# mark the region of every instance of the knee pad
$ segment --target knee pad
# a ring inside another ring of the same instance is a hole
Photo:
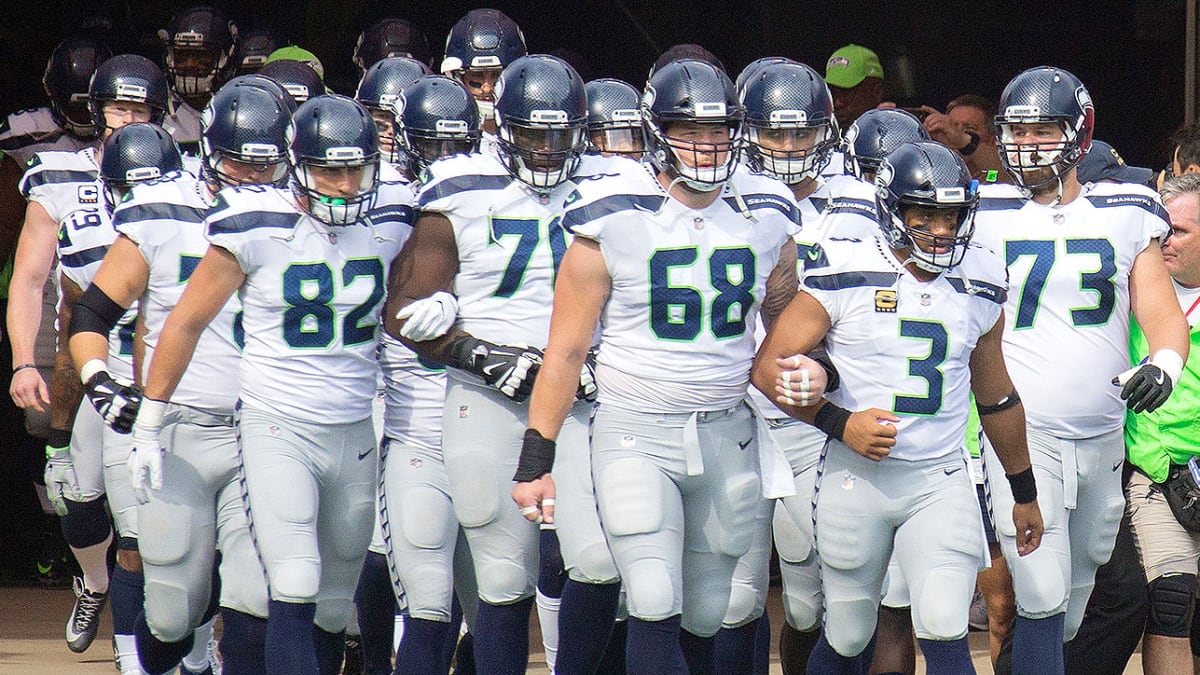
[[[351,619],[354,607],[351,598],[322,598],[317,601],[314,622],[317,627],[329,633],[340,633],[345,630]]]
[[[825,635],[831,647],[840,655],[849,657],[858,655],[865,650],[874,635],[878,613],[875,603],[869,599],[850,601],[831,602],[826,616]]]
[[[1169,574],[1155,578],[1149,585],[1149,608],[1146,629],[1146,633],[1171,638],[1190,638],[1196,593],[1197,576],[1192,574]]]
[[[614,536],[625,536],[658,532],[663,526],[663,479],[657,467],[649,461],[638,457],[620,458],[604,467],[596,478],[597,498],[602,520],[607,531]]]
[[[739,557],[746,554],[753,544],[758,527],[769,527],[769,519],[763,517],[765,510],[770,508],[771,503],[761,497],[761,483],[755,473],[743,473],[730,476],[724,485],[723,503],[719,504],[717,514],[720,531],[716,542],[718,551],[730,556]]]
[[[152,580],[146,578],[144,604],[145,620],[155,638],[163,642],[173,643],[183,640],[193,632],[206,606],[193,606],[187,588],[176,581],[163,579]]]
[[[390,512],[393,522],[398,520],[405,540],[414,547],[424,549],[437,549],[451,544],[454,530],[440,514],[449,512],[449,508],[442,506],[446,500],[445,494],[430,486],[423,485],[407,489],[402,497],[399,513]],[[429,508],[435,504],[438,508]]]
[[[682,599],[675,596],[675,584],[665,562],[651,559],[644,559],[633,564],[628,575],[621,580],[626,590],[626,599],[630,616],[646,621],[659,621],[681,613]]]
[[[320,575],[320,564],[316,561],[284,560],[272,566],[268,573],[270,600],[296,604],[306,604],[314,602],[319,589]]]
[[[144,562],[155,566],[169,566],[177,564],[185,559],[192,545],[212,545],[216,543],[192,542],[192,528],[191,509],[182,505],[159,501],[139,508],[139,525],[141,537],[140,552]]]
[[[579,551],[576,563],[569,571],[570,578],[584,583],[597,584],[605,584],[619,582],[620,576],[611,553],[605,541],[601,540],[590,545]]]
[[[62,518],[62,530],[67,543],[74,548],[85,548],[104,542],[112,532],[111,523],[102,498],[81,502],[66,499],[67,515]]]
[[[453,506],[458,520],[463,527],[472,528],[481,527],[495,521],[499,514],[500,503],[494,473],[489,473],[485,467],[478,470],[465,471],[451,480]]]
[[[1063,571],[1059,564],[1059,552],[1050,550],[1043,538],[1043,546],[1026,557],[1005,556],[1010,567],[1018,609],[1018,615],[1030,619],[1043,619],[1065,611],[1069,598],[1068,580],[1063,578]]]
[[[761,593],[751,585],[743,583],[734,583],[731,589],[730,596],[725,618],[722,624],[722,628],[737,628],[745,625],[761,616],[765,607],[765,592]]]
[[[809,514],[810,522],[808,528],[801,527],[792,511],[786,506],[790,499],[784,499],[785,508],[776,508],[773,519],[773,528],[775,544],[781,562],[800,564],[810,561],[814,551],[811,539],[807,530],[811,531],[811,514]]]
[[[916,609],[914,616],[914,632],[919,639],[937,641],[951,641],[960,639],[966,635],[968,630],[968,613],[961,610],[970,605],[975,585],[974,575],[962,575],[950,570],[936,570],[927,575],[923,584],[920,597],[915,599]]]
[[[1123,495],[1114,495],[1107,500],[1102,510],[1093,517],[1091,528],[1091,536],[1088,545],[1088,556],[1096,568],[1108,562],[1114,548],[1117,534],[1124,511],[1125,503]]]
[[[531,583],[530,574],[524,567],[514,561],[497,559],[489,562],[480,572],[477,580],[479,597],[489,603],[499,605],[510,604],[529,596],[536,583]]]

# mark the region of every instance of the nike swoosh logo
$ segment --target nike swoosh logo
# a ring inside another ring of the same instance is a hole
[[[944,473],[948,476],[952,475],[962,469],[962,467],[956,467],[952,468],[948,468],[944,469]]]
[[[744,450],[748,445],[752,442],[753,438],[749,439],[748,439],[744,442],[738,442],[738,444],[739,448]]]
[[[1156,385],[1162,385],[1164,382],[1165,375],[1163,371],[1159,370],[1155,378]]]
[[[806,254],[807,258],[814,261],[818,260],[820,256],[820,252],[816,249],[810,248]]]
[[[493,371],[504,366],[504,363],[494,363],[486,366],[482,369],[485,375],[491,376],[493,373]]]
[[[1123,461],[1119,461],[1113,465],[1112,470],[1114,472],[1118,471],[1121,467],[1123,465]]]
[[[358,459],[360,460],[364,458],[370,454],[374,448],[369,446],[365,451],[358,453]]]

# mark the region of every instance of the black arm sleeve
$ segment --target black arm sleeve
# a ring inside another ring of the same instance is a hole
[[[69,337],[79,333],[92,332],[107,336],[116,325],[126,310],[110,298],[96,285],[92,284],[84,292],[79,301],[74,307],[68,333]]]

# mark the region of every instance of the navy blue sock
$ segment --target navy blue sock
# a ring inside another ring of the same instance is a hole
[[[681,627],[681,617],[677,615],[659,621],[648,621],[630,617],[627,622],[626,672],[630,675],[688,675],[688,666],[684,659],[680,645]]]
[[[479,670],[490,675],[524,675],[528,666],[529,625],[530,615],[534,599],[530,597],[507,605],[494,605],[481,600],[479,604],[478,617],[474,628],[474,649],[475,661]]]
[[[564,585],[567,580],[567,575],[561,554],[558,538],[555,530],[550,528],[540,530],[539,551],[539,573],[537,588],[544,596],[552,598],[560,598],[563,594]]]
[[[768,675],[770,666],[771,623],[768,612],[764,612],[761,617],[756,620],[757,628],[754,640],[753,675]]]
[[[463,613],[461,605],[458,600],[457,594],[452,594],[451,617],[448,630],[444,634],[441,649],[440,662],[441,666],[440,673],[448,673],[458,645],[460,629],[462,622]]]
[[[941,641],[920,639],[916,640],[926,660],[926,672],[930,675],[961,675],[975,673],[966,636],[957,640],[949,641]]]
[[[858,664],[856,670],[857,675],[869,675],[871,666],[875,652],[877,643],[877,634],[873,634],[863,650],[856,658]]]
[[[810,655],[820,637],[819,627],[803,632],[792,627],[785,621],[781,629],[779,645],[781,667],[784,675],[804,675],[808,664]]]
[[[827,640],[823,629],[810,655],[807,668],[807,675],[857,675],[859,661],[858,657],[846,657],[839,654],[834,650]]]
[[[596,664],[603,659],[614,625],[620,597],[620,583],[602,584],[589,584],[568,579],[562,589],[562,603],[559,612],[559,648],[555,671],[559,675],[591,674],[595,672]]]
[[[137,642],[138,656],[142,668],[151,675],[161,675],[174,669],[191,650],[193,643],[193,635],[189,634],[181,641],[169,643],[161,641],[153,636],[146,622],[144,613],[139,613],[136,619],[135,633]]]
[[[222,661],[224,675],[257,675],[266,672],[265,656],[265,644],[268,620],[223,607],[220,610],[223,628],[219,645]]]
[[[470,632],[468,632],[459,639],[456,651],[455,666],[453,675],[476,675],[474,648],[474,635]]]
[[[315,609],[315,603],[293,603],[271,600],[269,604],[265,650],[266,672],[272,675],[319,675],[318,661],[313,637]]]
[[[716,648],[717,644],[716,636],[705,638],[694,634],[686,630],[682,630],[680,634],[680,642],[688,670],[689,675],[715,675],[716,671],[715,663],[717,656]],[[744,664],[747,668],[738,671],[732,670],[728,672],[748,672],[749,658]]]
[[[135,635],[138,614],[142,612],[144,601],[144,576],[142,572],[129,571],[118,564],[113,569],[110,577],[109,600],[112,612],[113,628],[114,633],[118,635]]]
[[[755,645],[758,628],[759,620],[755,620],[737,628],[721,628],[713,639],[716,666],[714,672],[724,675],[741,674],[748,674],[753,672],[755,656]],[[688,647],[685,642],[685,655]]]
[[[386,558],[383,554],[368,552],[366,556],[356,589],[354,600],[357,609],[363,655],[364,671],[365,675],[387,675],[392,672],[392,650],[395,622],[396,603]]]
[[[1017,616],[1013,634],[1012,654],[1020,656],[1012,659],[1012,675],[1061,675],[1065,672],[1063,639],[1064,635],[1065,613],[1061,613],[1042,619],[1031,619]]]
[[[449,669],[449,665],[444,659],[444,648],[447,633],[451,632],[452,627],[457,628],[454,624],[410,617],[405,620],[404,631],[396,656],[395,674],[400,675],[445,675]]]
[[[320,675],[340,675],[345,655],[345,630],[334,633],[326,631],[314,625],[312,631],[314,646]]]
[[[625,659],[627,643],[627,620],[622,620],[614,623],[613,629],[608,644],[599,667],[595,670],[596,675],[625,675]]]

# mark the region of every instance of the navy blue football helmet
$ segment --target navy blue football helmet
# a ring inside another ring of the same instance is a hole
[[[346,225],[355,223],[374,204],[379,178],[379,147],[374,121],[368,111],[353,99],[338,95],[321,95],[305,101],[294,113],[287,132],[293,191],[307,202],[309,214],[321,221],[333,225]]]
[[[270,54],[278,48],[278,42],[272,32],[265,30],[254,30],[239,34],[235,56],[236,72],[240,75],[258,72],[265,64]]]
[[[245,184],[283,184],[288,174],[286,132],[292,114],[280,93],[249,83],[232,83],[224,86],[215,94],[201,114],[201,154],[203,178],[216,187]],[[231,174],[228,161],[246,165],[235,169],[237,175]],[[246,170],[253,167],[253,174]]]
[[[396,124],[396,141],[408,159],[413,173],[419,175],[430,164],[437,159],[454,154],[477,152],[481,136],[481,124],[474,100],[464,85],[457,81],[442,75],[428,75],[407,85],[393,107]]]
[[[303,103],[311,98],[324,94],[326,90],[320,75],[310,66],[303,62],[289,59],[283,59],[266,64],[257,74],[272,78],[281,84],[298,105]]]
[[[396,164],[401,161],[400,150],[394,141],[395,135],[395,122],[393,107],[405,86],[421,77],[432,74],[432,70],[425,64],[417,60],[402,56],[386,57],[376,62],[367,69],[360,82],[355,96],[356,100],[372,112],[379,136],[381,149],[390,163]]]
[[[233,86],[253,86],[267,91],[279,99],[282,105],[288,110],[289,114],[295,111],[298,105],[292,96],[278,80],[256,73],[249,73],[235,77],[225,84],[222,89]]]
[[[669,63],[657,70],[647,83],[641,103],[643,131],[650,158],[658,170],[671,175],[693,190],[708,192],[721,188],[733,172],[744,113],[733,84],[725,72],[708,62],[686,59]],[[712,142],[697,142],[670,136],[670,125],[677,122],[724,126],[728,131],[728,141]]]
[[[886,157],[880,165],[875,179],[877,208],[877,218],[886,241],[894,249],[907,249],[912,263],[927,271],[937,273],[953,267],[961,262],[974,231],[974,216],[978,201],[978,182],[971,177],[969,170],[956,152],[934,141],[914,141],[902,145]],[[938,236],[924,230],[911,228],[906,221],[905,212],[914,206],[956,210],[956,227],[954,236]]]
[[[1068,71],[1058,68],[1042,66],[1024,71],[1008,83],[1000,97],[995,124],[1001,160],[1017,184],[1029,189],[1036,189],[1056,182],[1080,161],[1090,148],[1095,126],[1094,109],[1090,95],[1080,80]],[[1047,139],[1026,131],[1039,124],[1056,126],[1058,133]]]
[[[520,29],[512,19],[495,9],[476,9],[470,11],[453,26],[447,38],[444,57],[440,67],[440,72],[468,84],[469,88],[482,86],[471,84],[476,81],[486,82],[489,77],[496,77],[501,70],[527,54],[525,39]],[[493,89],[492,95],[473,91],[482,120],[489,121],[494,117],[494,102],[498,95]],[[473,78],[472,73],[480,74]]]
[[[840,143],[840,136],[830,92],[823,78],[809,66],[793,62],[782,61],[765,64],[749,77],[742,92],[742,102],[745,108],[745,149],[754,167],[790,185],[809,178],[816,178]]]
[[[187,97],[210,94],[230,75],[236,66],[233,59],[237,40],[237,28],[221,11],[210,7],[201,6],[187,9],[174,16],[165,29],[160,29],[158,35],[165,49],[166,68],[175,92],[182,96]]]
[[[166,113],[168,102],[168,91],[167,82],[160,69],[150,60],[136,54],[123,54],[107,59],[96,68],[89,85],[88,106],[97,129],[108,128],[102,109],[106,103],[117,101],[140,103],[147,105],[151,111],[151,122],[161,124]]]
[[[735,88],[740,97],[744,92],[746,84],[766,66],[778,63],[797,63],[794,60],[787,57],[777,56],[768,56],[759,58],[751,62],[740,72],[735,81]]]
[[[864,180],[871,180],[883,159],[901,145],[911,141],[926,140],[930,138],[921,121],[910,113],[897,109],[872,109],[860,116],[846,132],[844,137],[845,173]]]
[[[147,123],[133,123],[116,130],[103,142],[99,168],[99,177],[104,187],[105,204],[110,214],[132,186],[137,183],[157,179],[172,171],[182,170],[182,160],[180,152],[173,138],[158,125]]]
[[[618,154],[639,160],[645,153],[644,138],[641,131],[640,95],[632,85],[618,79],[604,78],[586,82],[585,89],[588,106],[587,124],[590,149],[601,154]]]
[[[569,178],[574,172],[586,147],[587,104],[584,83],[576,71],[562,59],[548,55],[532,55],[518,58],[503,71],[496,85],[497,151],[512,175],[536,190],[547,191]]]
[[[389,17],[382,19],[364,30],[358,37],[352,59],[359,68],[365,71],[380,60],[391,57],[406,57],[428,64],[431,55],[428,40],[421,29],[406,19]]]
[[[49,107],[55,122],[71,135],[81,138],[94,138],[98,131],[88,107],[88,94],[91,78],[98,66],[113,55],[105,44],[93,39],[84,37],[67,39],[58,44],[49,57],[43,79],[44,88],[50,103]]]

